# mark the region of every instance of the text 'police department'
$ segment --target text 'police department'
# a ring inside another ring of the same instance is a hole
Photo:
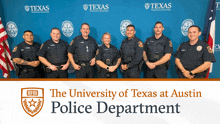
[[[116,117],[121,117],[121,114],[135,114],[139,113],[141,114],[154,113],[158,113],[165,114],[163,113],[171,114],[175,114],[173,113],[179,114],[180,112],[180,108],[181,106],[177,103],[174,105],[145,105],[141,103],[136,105],[109,105],[107,102],[103,101],[97,101],[97,107],[94,108],[97,108],[96,112],[97,114],[101,114],[108,113],[115,114]],[[62,104],[58,101],[51,101],[52,105],[52,114],[60,113],[67,114],[75,113],[76,114],[85,114],[85,113],[89,114],[93,113],[93,106],[91,105],[80,105],[75,102],[77,101],[71,102],[73,101],[68,101],[68,103]]]

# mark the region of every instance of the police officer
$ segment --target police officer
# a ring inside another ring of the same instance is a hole
[[[68,55],[69,59],[75,70],[76,79],[77,78],[92,78],[94,77],[94,73],[95,57],[98,47],[96,40],[90,36],[89,35],[90,31],[90,27],[89,24],[85,23],[82,23],[80,31],[82,34],[74,38],[70,44],[69,48],[68,49]]]
[[[96,56],[96,63],[98,66],[98,77],[101,78],[117,78],[117,69],[120,64],[121,61],[120,54],[117,48],[114,46],[110,44],[111,39],[111,35],[107,32],[103,34],[102,39],[103,43],[100,47]]]
[[[121,46],[120,50],[121,56],[121,68],[123,72],[124,78],[140,78],[141,67],[139,66],[141,63],[143,55],[143,44],[141,40],[135,36],[135,32],[136,33],[134,25],[131,24],[126,27],[126,34],[127,38],[123,40]]]
[[[154,29],[155,35],[146,39],[144,46],[143,58],[147,66],[146,77],[149,78],[167,78],[167,71],[169,67],[169,61],[173,52],[173,48],[171,40],[167,37],[162,34],[162,32],[164,29],[162,22],[159,21],[155,23]]]
[[[68,74],[67,69],[69,67],[69,63],[67,54],[67,50],[69,45],[68,43],[60,39],[61,35],[60,30],[57,28],[52,28],[50,33],[51,39],[46,41],[42,44],[40,49],[38,53],[39,59],[45,66],[45,70],[48,78],[68,78]]]
[[[40,65],[40,61],[38,59],[37,53],[40,48],[40,44],[36,42],[33,42],[34,39],[33,32],[29,30],[25,30],[27,31],[24,31],[23,38],[25,40],[16,46],[14,48],[12,52],[12,59],[15,64],[16,62],[16,74],[18,77],[19,78],[41,78],[41,74],[40,71],[41,69],[39,65]]]
[[[177,66],[177,73],[179,78],[205,78],[207,74],[207,71],[211,64],[211,62],[216,62],[214,55],[209,45],[206,43],[200,40],[199,37],[201,35],[201,31],[199,27],[194,25],[188,28],[188,35],[189,41],[181,43],[177,50],[175,54],[175,62]]]

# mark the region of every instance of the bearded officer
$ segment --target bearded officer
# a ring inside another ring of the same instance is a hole
[[[16,74],[18,77],[19,78],[39,78],[43,77],[41,75],[40,61],[38,59],[37,53],[40,48],[40,44],[36,42],[33,42],[34,39],[33,32],[29,30],[25,30],[27,31],[24,31],[23,38],[25,40],[16,46],[15,47],[12,52],[12,59],[15,64],[16,62]]]
[[[51,29],[51,34],[50,32],[51,39],[46,41],[42,44],[40,49],[38,53],[39,59],[45,66],[45,70],[48,78],[68,78],[68,74],[67,69],[69,67],[69,63],[67,54],[67,50],[69,45],[67,42],[60,39],[61,35],[60,31],[58,28],[55,28]]]
[[[188,35],[189,41],[181,43],[177,50],[175,54],[175,62],[177,66],[177,73],[179,78],[205,78],[207,74],[209,68],[211,64],[211,62],[216,62],[214,55],[209,45],[206,43],[200,40],[199,37],[201,34],[201,30],[198,26],[192,25],[194,26],[189,27],[188,31]]]
[[[141,40],[135,36],[136,31],[135,30],[135,26],[131,24],[126,27],[126,34],[127,38],[123,40],[121,46],[120,50],[121,56],[121,68],[123,71],[124,78],[140,78],[141,67],[140,66],[142,60],[143,52],[143,44]]]
[[[90,31],[90,27],[89,24],[85,23],[82,23],[80,31],[82,34],[74,38],[71,43],[68,49],[68,55],[69,59],[75,70],[76,79],[77,78],[92,78],[94,77],[94,73],[95,57],[98,47],[96,40],[90,36],[89,35]]]
[[[167,78],[167,71],[169,67],[169,61],[173,53],[173,49],[171,40],[167,37],[162,34],[162,32],[164,29],[162,22],[159,21],[155,23],[154,29],[155,35],[149,38],[147,38],[144,44],[144,47],[143,58],[147,66],[146,77],[149,78]]]

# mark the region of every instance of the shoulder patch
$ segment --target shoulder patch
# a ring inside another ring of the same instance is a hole
[[[41,50],[44,44],[42,44],[40,48]]]
[[[179,44],[179,48],[178,46],[177,51],[179,50],[180,46]]]
[[[73,44],[74,40],[72,40],[70,44],[71,46]]]
[[[139,47],[143,47],[143,42],[141,41],[139,41],[138,44]]]
[[[15,46],[12,52],[16,52],[17,50],[17,46]]]
[[[207,49],[209,53],[213,53],[211,47],[209,46],[207,46]]]
[[[169,46],[172,47],[172,43],[173,42],[169,41]]]

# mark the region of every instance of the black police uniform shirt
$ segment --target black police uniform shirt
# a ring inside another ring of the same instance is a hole
[[[67,42],[60,39],[58,43],[56,43],[51,39],[46,41],[41,45],[41,47],[38,53],[38,56],[44,57],[49,62],[54,65],[60,66],[58,65],[66,64],[67,60],[68,60],[67,51],[69,44]]]
[[[99,60],[105,63],[105,64],[109,64],[110,63],[109,67],[110,66],[114,65],[116,64],[118,59],[120,58],[120,54],[117,48],[114,46],[110,44],[110,45],[109,49],[105,44],[103,44],[99,47],[99,51],[97,55],[96,56],[96,60]],[[110,61],[109,63],[105,61],[108,61],[109,59]]]
[[[173,48],[171,40],[167,37],[163,35],[158,39],[156,39],[155,36],[153,36],[149,38],[147,38],[144,44],[144,50],[146,53],[147,57],[150,62],[155,62],[161,59],[165,54],[169,53],[173,54]]]
[[[129,41],[127,37],[125,40],[123,40],[121,45],[120,52],[122,60],[122,64],[128,64],[129,69],[130,68],[139,64],[141,61],[143,57],[143,43],[140,39],[135,36],[131,39]]]
[[[38,61],[38,59],[37,52],[38,52],[40,48],[40,44],[36,42],[32,42],[34,43],[31,45],[28,44],[24,41],[22,42],[16,46],[14,48],[12,52],[12,59],[15,58],[20,58],[27,61]],[[31,68],[32,66],[27,65],[23,65],[23,67],[26,67]]]
[[[75,37],[71,42],[69,46],[67,51],[73,54],[74,55],[74,59],[77,64],[77,61],[81,61],[88,62],[95,57],[97,49],[98,49],[98,46],[96,40],[90,36],[88,36],[88,39],[85,39],[81,36],[83,35],[78,35],[80,36]]]
[[[191,46],[189,41],[181,43],[176,52],[174,56],[179,59],[183,66],[186,70],[192,70],[203,64],[205,62],[214,62],[216,61],[213,53],[209,45],[206,43],[200,40],[198,40],[198,42],[196,44],[192,45]]]

